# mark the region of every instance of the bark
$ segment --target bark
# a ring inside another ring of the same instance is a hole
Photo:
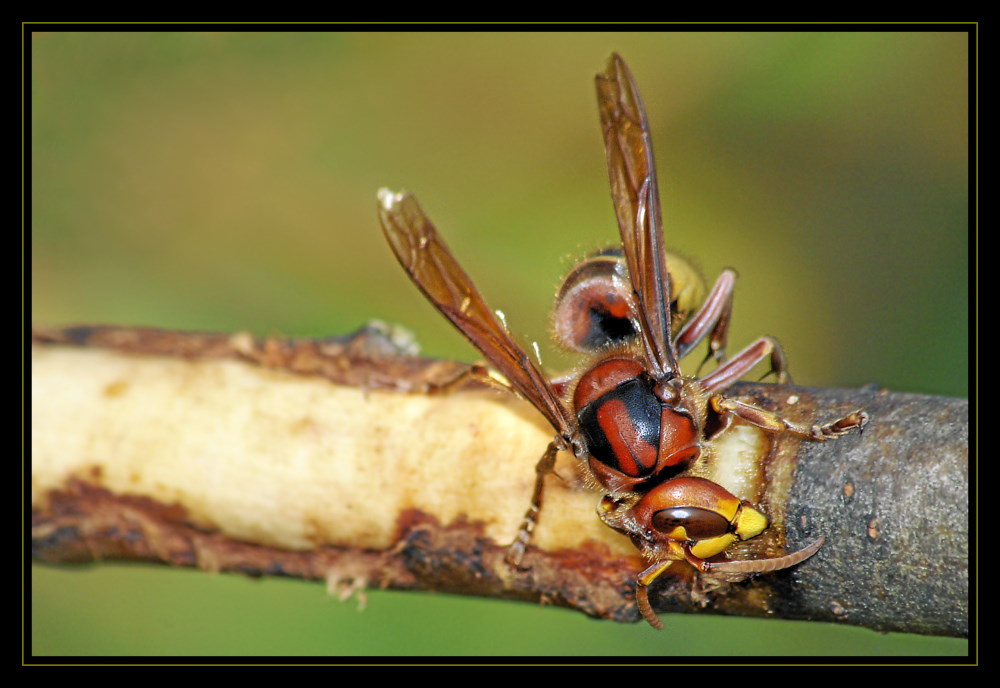
[[[502,560],[532,494],[535,463],[552,437],[552,430],[526,402],[463,377],[464,364],[418,358],[406,340],[386,328],[368,328],[347,338],[286,340],[128,328],[83,327],[32,333],[32,546],[35,559],[56,563],[120,559],[319,580],[344,593],[370,586],[436,590],[561,605],[601,618],[637,622],[634,579],[644,565],[629,541],[601,524],[594,512],[599,497],[579,460],[563,455],[548,480],[541,522],[520,570],[511,570]],[[822,443],[769,438],[759,466],[764,479],[752,496],[772,518],[771,529],[734,552],[739,557],[774,556],[825,535],[826,543],[815,557],[794,568],[731,584],[719,581],[707,596],[692,596],[693,569],[677,563],[651,589],[651,599],[657,611],[694,611],[818,620],[861,625],[877,630],[968,636],[968,403],[964,400],[892,393],[874,388],[840,390],[739,383],[726,394],[801,419],[830,419],[862,407],[873,418],[863,434]]]

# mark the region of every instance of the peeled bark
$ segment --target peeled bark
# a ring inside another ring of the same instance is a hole
[[[634,598],[635,574],[645,566],[628,540],[601,524],[594,512],[599,497],[579,460],[562,455],[547,483],[542,519],[520,571],[502,561],[531,495],[535,465],[553,432],[528,403],[463,377],[467,365],[414,357],[404,339],[372,327],[350,337],[319,340],[259,340],[247,335],[212,335],[144,329],[86,327],[35,332],[32,350],[32,545],[35,558],[58,563],[124,559],[326,581],[331,588],[358,589],[368,586],[435,590],[551,603],[620,622],[639,620]],[[772,556],[823,535],[827,542],[817,555],[797,567],[711,590],[704,611],[842,622],[881,630],[957,636],[968,635],[968,403],[962,400],[890,393],[871,388],[840,390],[739,383],[726,395],[804,418],[828,418],[863,407],[873,419],[863,433],[829,442],[772,441],[762,468],[766,476],[761,499],[773,521],[767,533],[740,546],[738,556]],[[651,588],[651,599],[658,612],[702,609],[691,595],[692,569],[678,563]]]

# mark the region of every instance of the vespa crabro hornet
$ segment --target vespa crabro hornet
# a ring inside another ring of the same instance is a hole
[[[728,360],[724,354],[736,273],[725,270],[708,294],[674,298],[661,225],[661,211],[648,124],[640,94],[627,65],[613,54],[605,72],[596,77],[599,108],[622,250],[598,252],[567,278],[555,307],[554,334],[564,345],[592,355],[571,381],[555,384],[543,373],[488,306],[412,195],[379,190],[379,216],[386,238],[405,271],[424,294],[505,378],[512,390],[533,404],[557,432],[539,460],[531,503],[506,559],[511,566],[519,567],[541,512],[545,475],[552,471],[558,451],[569,450],[585,463],[605,493],[597,512],[606,524],[630,538],[650,565],[637,577],[636,598],[641,615],[656,628],[662,627],[648,600],[648,586],[675,561],[685,561],[702,573],[745,575],[787,568],[808,558],[822,546],[822,538],[787,556],[754,560],[708,561],[735,543],[759,535],[770,525],[764,513],[710,480],[683,474],[710,447],[707,428],[710,413],[727,420],[736,418],[773,433],[788,433],[819,442],[864,428],[868,415],[859,410],[835,421],[810,425],[789,421],[780,415],[721,395],[725,389],[767,358],[780,384],[789,381],[784,356],[776,340],[763,336]],[[705,377],[682,376],[678,361],[706,338],[715,366]]]

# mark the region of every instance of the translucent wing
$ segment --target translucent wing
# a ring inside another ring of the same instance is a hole
[[[605,73],[596,76],[598,101],[607,156],[612,195],[636,305],[636,314],[650,370],[658,378],[671,377],[680,373],[670,338],[670,286],[666,263],[658,189],[648,124],[643,103],[632,74],[620,56],[612,54]]]
[[[425,295],[510,383],[515,390],[539,409],[563,438],[572,435],[570,420],[548,380],[511,336],[485,302],[467,275],[452,255],[414,197],[407,192],[395,193],[382,188],[379,192],[379,216],[385,236],[401,265]]]

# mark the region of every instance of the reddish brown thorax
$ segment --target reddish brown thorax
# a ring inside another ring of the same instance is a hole
[[[580,428],[586,441],[590,468],[600,483],[610,491],[631,490],[669,468],[680,470],[696,458],[700,451],[700,438],[696,425],[691,416],[662,401],[658,384],[651,379],[642,364],[630,358],[612,358],[600,362],[582,375],[574,391],[573,402]]]

